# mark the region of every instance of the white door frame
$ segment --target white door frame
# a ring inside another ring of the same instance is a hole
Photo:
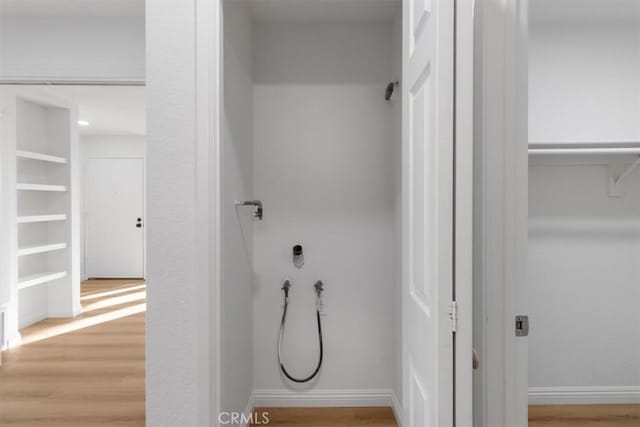
[[[474,375],[474,427],[527,427],[527,339],[515,337],[515,316],[522,313],[522,291],[525,279],[527,244],[528,142],[528,49],[528,0],[478,0],[477,5],[475,115],[474,133],[476,142],[475,163],[475,245],[474,344],[480,355],[480,368]]]
[[[200,380],[198,386],[198,417],[200,426],[220,426],[219,414],[221,410],[221,352],[221,287],[221,156],[223,97],[223,5],[223,0],[195,0],[196,15],[195,19],[196,113],[196,209],[196,228],[202,232],[203,237],[197,240],[197,255],[196,274],[200,299],[198,305],[198,337],[204,344],[198,353],[198,370]]]
[[[457,0],[455,6],[456,55],[455,60],[455,119],[454,178],[455,182],[454,201],[454,291],[458,309],[457,330],[454,337],[455,347],[454,363],[455,377],[455,425],[461,427],[473,427],[473,254],[473,223],[474,171],[474,131],[473,126],[474,104],[474,0]]]
[[[143,222],[143,278],[146,278],[147,265],[146,258],[146,167],[145,158],[140,156],[130,155],[112,156],[114,155],[91,155],[83,159],[83,188],[82,211],[83,231],[84,235],[82,240],[84,249],[83,258],[84,267],[82,272],[83,280],[88,278],[86,268],[89,256],[88,249],[88,225],[89,227],[87,202],[88,198],[88,164],[90,159],[138,159],[142,160],[143,174],[143,210],[142,214]]]

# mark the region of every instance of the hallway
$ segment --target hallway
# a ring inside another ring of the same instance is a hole
[[[22,330],[22,345],[2,353],[2,365],[0,369],[0,426],[38,427],[145,426],[145,336],[146,286],[144,280],[91,280],[83,282],[81,299],[84,313],[73,319],[47,319]]]

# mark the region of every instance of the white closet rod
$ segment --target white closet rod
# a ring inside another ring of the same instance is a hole
[[[529,154],[536,155],[580,155],[584,154],[589,155],[594,154],[609,155],[613,154],[620,155],[640,155],[640,141],[621,141],[617,142],[601,142],[579,143],[529,143]]]

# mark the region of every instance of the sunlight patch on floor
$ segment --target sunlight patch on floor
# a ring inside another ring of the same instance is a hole
[[[143,291],[130,294],[109,298],[89,304],[85,305],[83,308],[83,313],[87,313],[93,311],[112,307],[124,304],[131,303],[144,300],[146,297],[146,293],[147,292]]]
[[[74,320],[63,325],[52,326],[40,331],[29,334],[21,340],[20,345],[25,345],[40,341],[79,330],[133,315],[146,312],[146,302],[129,307],[98,315]]]
[[[113,290],[107,291],[98,291],[86,294],[81,297],[81,301],[92,300],[120,294],[126,293],[138,290],[142,290],[146,288],[146,284],[141,284],[143,285],[130,286]]]

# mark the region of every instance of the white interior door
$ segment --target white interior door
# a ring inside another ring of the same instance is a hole
[[[137,278],[144,276],[144,159],[136,158],[90,158],[87,163],[86,178],[86,276],[92,278]]]
[[[453,427],[454,414],[453,335],[450,311],[453,294],[453,100],[454,9],[452,1],[404,0],[403,5],[403,74],[403,291],[403,391],[404,425],[410,427]]]

